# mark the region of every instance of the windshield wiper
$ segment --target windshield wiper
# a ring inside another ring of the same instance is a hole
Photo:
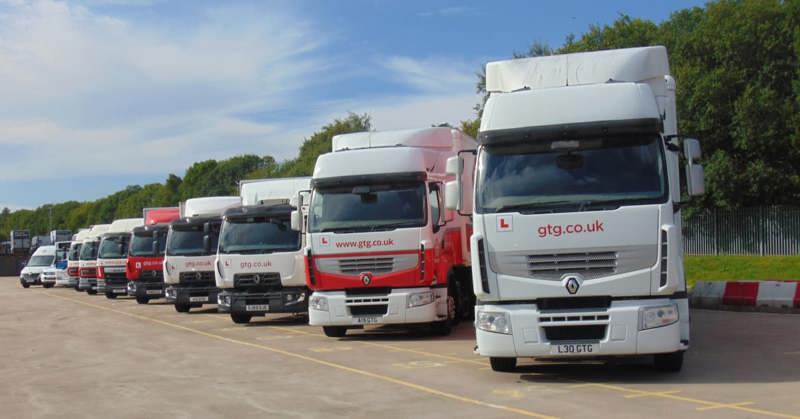
[[[577,202],[574,201],[550,201],[552,202],[538,203],[531,203],[508,205],[501,206],[495,209],[495,213],[506,212],[531,212],[546,211],[561,207],[573,205]]]
[[[414,227],[420,224],[418,221],[406,221],[402,222],[398,222],[394,223],[384,224],[377,225],[370,227],[368,231],[372,232],[373,231],[386,231],[406,227]]]

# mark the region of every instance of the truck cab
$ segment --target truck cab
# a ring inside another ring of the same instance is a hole
[[[230,207],[241,205],[241,198],[237,196],[193,198],[181,203],[180,208],[181,218],[172,222],[168,230],[164,264],[164,274],[167,301],[174,304],[175,310],[179,312],[187,312],[193,307],[201,307],[205,304],[216,304],[218,291],[215,281],[214,267],[222,213]]]
[[[53,267],[56,257],[56,247],[51,245],[46,245],[38,247],[29,260],[27,264],[22,270],[20,274],[20,283],[23,288],[28,288],[32,285],[41,285],[45,288],[50,288],[54,286],[55,280],[51,281],[43,282],[42,275],[45,270]]]
[[[683,353],[689,346],[689,309],[682,260],[680,159],[685,160],[688,196],[703,192],[703,178],[698,141],[678,137],[674,79],[670,75],[665,47],[647,47],[502,61],[487,64],[487,88],[490,93],[481,119],[474,186],[472,252],[473,287],[478,301],[475,310],[477,353],[489,357],[493,370],[512,371],[520,357],[576,359],[652,355],[657,368],[676,372],[682,367]],[[448,208],[462,209],[459,157],[449,160],[447,170],[458,178],[448,184]]]
[[[163,264],[166,245],[166,239],[169,223],[181,217],[179,207],[165,207],[163,208],[147,208],[143,210],[144,225],[133,229],[126,265],[126,276],[128,280],[127,289],[128,295],[135,297],[138,304],[147,304],[151,299],[164,297],[164,285]]]
[[[109,299],[115,299],[119,295],[127,295],[127,281],[126,270],[127,256],[132,230],[144,223],[142,218],[117,219],[110,224],[108,229],[103,235],[98,248],[97,261],[97,291],[104,294]]]
[[[109,228],[109,224],[93,225],[82,242],[79,257],[79,290],[85,291],[91,295],[97,294],[97,255],[101,237]]]
[[[68,286],[73,287],[76,291],[80,291],[79,286],[80,273],[79,272],[79,260],[80,250],[82,242],[89,230],[88,227],[84,229],[80,229],[77,233],[72,236],[72,242],[71,240],[67,256],[67,268],[66,273],[68,280]]]
[[[309,191],[311,178],[301,178],[271,179],[240,182],[240,194],[243,205],[230,208],[224,212],[215,267],[216,284],[220,291],[217,297],[218,311],[229,313],[234,323],[248,323],[253,316],[263,316],[268,313],[306,313],[308,292],[305,279],[304,242],[301,232],[291,229],[291,213],[297,209],[296,199],[301,191]]]
[[[454,324],[471,313],[473,303],[469,265],[468,232],[471,228],[470,218],[443,208],[444,182],[453,178],[445,174],[446,160],[476,146],[475,140],[459,131],[447,128],[424,129],[346,134],[333,137],[333,151],[318,157],[312,179],[312,192],[308,215],[306,259],[307,267],[307,284],[313,292],[309,304],[309,324],[323,327],[326,336],[343,337],[348,329],[381,324],[429,325],[437,333],[446,334]],[[301,226],[300,214],[295,214],[293,225]]]

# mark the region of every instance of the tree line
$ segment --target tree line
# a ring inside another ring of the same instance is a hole
[[[800,205],[800,64],[800,0],[721,0],[702,7],[679,10],[660,23],[624,15],[607,25],[594,25],[578,37],[570,34],[558,49],[535,41],[526,51],[511,53],[516,58],[575,52],[654,45],[665,45],[669,53],[671,71],[677,82],[677,103],[680,133],[700,138],[703,147],[707,194],[693,203],[694,209],[713,208],[731,208],[767,205]],[[243,155],[220,161],[208,160],[191,165],[182,178],[171,173],[163,183],[133,186],[92,202],[68,202],[44,205],[34,210],[2,211],[0,215],[0,237],[15,228],[28,228],[35,234],[42,234],[51,227],[72,229],[125,217],[139,216],[143,207],[172,206],[190,197],[235,194],[238,180],[244,179],[311,175],[317,156],[331,150],[331,139],[334,135],[373,129],[369,115],[350,114],[324,126],[303,142],[296,158],[279,163],[271,156]],[[461,122],[461,128],[470,135],[477,136],[482,103],[478,103],[476,118]],[[483,71],[477,73],[477,92],[486,95]]]

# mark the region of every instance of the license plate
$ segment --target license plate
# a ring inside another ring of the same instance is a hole
[[[191,302],[206,302],[208,301],[208,297],[206,296],[193,296],[195,297],[190,297],[189,300]]]
[[[356,319],[358,324],[375,324],[379,322],[379,318],[377,317],[357,317]]]
[[[127,290],[123,289],[116,289],[112,292],[119,294],[127,293]]]
[[[151,295],[159,295],[163,292],[160,290],[146,290],[146,294]]]
[[[269,311],[269,305],[267,304],[258,304],[254,305],[246,305],[246,311]]]
[[[551,347],[551,355],[569,355],[588,354],[592,354],[598,351],[598,344],[559,344]]]

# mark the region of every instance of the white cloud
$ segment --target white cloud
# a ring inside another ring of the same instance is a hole
[[[394,56],[381,61],[381,65],[390,72],[391,77],[402,83],[424,92],[456,93],[474,91],[476,79],[474,68],[468,64],[449,59],[440,58],[418,59],[408,57]]]
[[[320,34],[299,18],[274,12],[267,16],[229,7],[212,10],[188,27],[160,27],[97,13],[85,6],[49,1],[8,3],[0,11],[0,109],[0,144],[24,150],[0,156],[0,174],[4,179],[45,178],[68,172],[76,176],[103,172],[115,174],[180,171],[193,162],[208,158],[219,158],[247,152],[285,157],[292,155],[298,143],[272,151],[268,140],[284,140],[279,125],[253,121],[238,115],[287,107],[291,93],[309,85],[324,68],[321,56],[311,57],[319,48]],[[81,165],[82,158],[91,158]]]

